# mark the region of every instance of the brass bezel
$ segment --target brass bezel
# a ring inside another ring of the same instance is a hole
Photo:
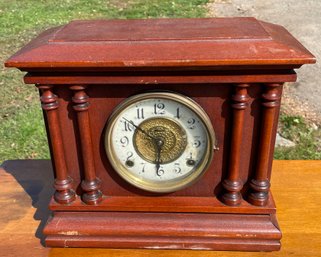
[[[130,184],[147,191],[159,193],[167,193],[176,191],[184,188],[196,182],[204,173],[212,162],[214,149],[216,149],[216,142],[215,133],[211,122],[208,116],[201,106],[189,97],[180,94],[169,92],[152,92],[148,93],[144,93],[132,96],[120,103],[114,110],[108,120],[104,140],[105,150],[108,158],[112,166],[117,173]],[[178,102],[190,109],[198,116],[203,123],[206,130],[207,144],[206,152],[203,159],[192,173],[174,180],[162,182],[152,182],[141,179],[130,172],[128,170],[119,160],[116,156],[111,139],[113,129],[116,121],[119,116],[126,108],[135,103],[152,98],[165,99]]]

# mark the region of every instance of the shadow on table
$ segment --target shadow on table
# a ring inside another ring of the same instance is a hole
[[[7,173],[11,174],[22,187],[32,200],[32,205],[36,210],[34,217],[35,220],[40,220],[40,224],[35,233],[36,237],[40,239],[42,245],[44,245],[44,236],[42,232],[44,227],[51,212],[48,208],[49,201],[54,191],[53,187],[53,183],[54,179],[53,177],[52,166],[50,160],[6,160],[1,166]]]

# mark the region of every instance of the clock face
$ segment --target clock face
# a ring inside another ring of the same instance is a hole
[[[105,135],[105,147],[107,155],[113,167],[126,181],[139,188],[154,192],[172,192],[188,186],[197,180],[204,172],[212,160],[213,150],[215,143],[214,131],[208,117],[202,108],[192,100],[182,95],[165,92],[160,93],[149,93],[137,95],[127,99],[116,108],[109,120]]]

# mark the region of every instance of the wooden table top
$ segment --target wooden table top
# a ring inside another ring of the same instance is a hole
[[[272,253],[260,252],[251,253],[243,252],[188,251],[184,250],[134,250],[70,248],[61,249],[57,248],[53,249],[45,248],[42,243],[44,239],[42,230],[49,215],[47,207],[52,191],[52,179],[50,162],[46,160],[17,160],[4,162],[0,171],[0,256],[34,256],[55,256],[64,257],[71,256],[75,257],[90,256],[112,257],[117,256],[131,257],[140,256],[185,256],[198,257],[231,256],[235,257],[240,256],[289,256],[293,257],[300,256],[321,256],[321,209],[320,205],[321,193],[321,161],[273,161],[272,190],[277,207],[277,216],[283,235],[281,251]]]

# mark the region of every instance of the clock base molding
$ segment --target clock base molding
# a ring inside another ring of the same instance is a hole
[[[54,212],[53,218],[50,218],[44,230],[46,236],[46,245],[50,247],[75,247],[134,248],[157,249],[183,249],[206,250],[232,250],[255,251],[274,251],[280,249],[280,244],[281,234],[276,219],[275,214],[225,214],[203,213],[164,213],[142,212]]]

